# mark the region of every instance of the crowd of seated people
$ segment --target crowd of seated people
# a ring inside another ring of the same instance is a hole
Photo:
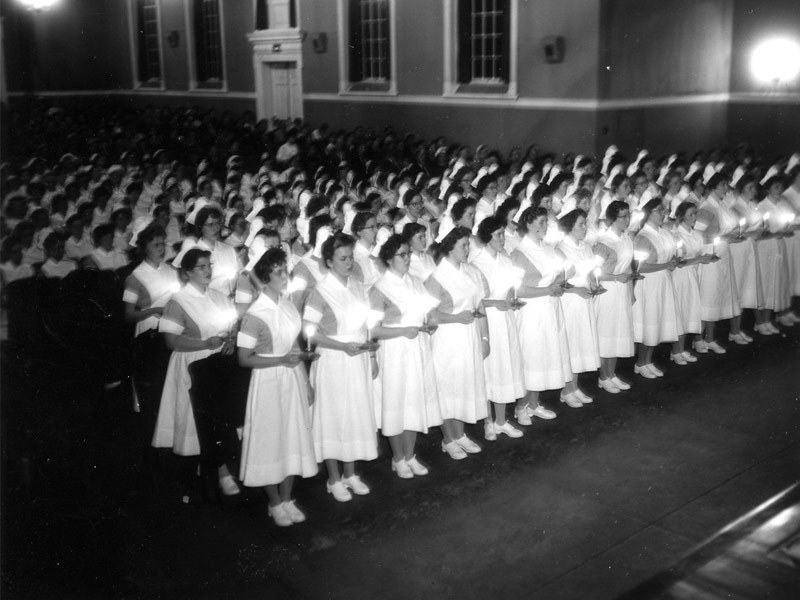
[[[545,153],[534,145],[505,154],[484,144],[475,149],[389,129],[340,131],[296,121],[266,121],[183,108],[111,109],[89,119],[58,108],[11,121],[14,154],[2,166],[2,276],[4,303],[11,283],[28,278],[69,278],[73,272],[110,270],[117,276],[123,317],[132,329],[130,368],[137,408],[147,416],[147,443],[184,457],[188,481],[200,469],[227,496],[240,494],[240,485],[265,488],[271,518],[281,527],[306,520],[292,495],[294,477],[312,477],[324,463],[327,492],[340,503],[371,492],[359,473],[359,463],[379,459],[379,432],[389,440],[391,470],[402,480],[428,475],[431,466],[415,452],[417,437],[439,429],[442,452],[457,461],[485,449],[467,434],[479,423],[486,441],[522,437],[536,419],[554,420],[562,406],[544,406],[541,393],[556,389],[564,409],[580,409],[607,395],[634,394],[644,380],[776,334],[800,321],[792,306],[800,285],[800,153],[763,163],[749,149],[657,156],[644,150],[629,157],[613,146],[602,156]],[[656,364],[655,348],[668,344],[670,364]],[[715,324],[728,321],[724,340]]]

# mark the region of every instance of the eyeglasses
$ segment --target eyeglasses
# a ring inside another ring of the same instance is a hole
[[[408,203],[408,206],[420,207],[423,206],[423,202],[419,201],[414,201],[416,202],[412,202]]]
[[[214,221],[208,222],[208,221],[203,224],[203,227],[217,228],[221,228],[222,224],[218,221]]]
[[[373,224],[371,225],[370,225],[362,227],[362,230],[375,229],[377,229],[377,224]]]

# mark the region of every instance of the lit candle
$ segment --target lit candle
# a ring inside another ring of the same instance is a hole
[[[592,272],[594,276],[595,289],[599,289],[600,285],[599,278],[602,272],[602,271],[600,267],[595,267]]]
[[[765,212],[763,218],[763,223],[765,228],[769,230],[769,226],[770,212]]]
[[[513,292],[513,303],[515,306],[518,302],[518,290],[522,283],[524,275],[524,269],[517,267],[512,267],[512,274],[511,276]]]
[[[678,240],[676,246],[676,257],[681,258],[683,254],[683,240]]]
[[[307,341],[307,352],[311,352],[312,348],[311,347],[311,339],[315,334],[317,330],[317,326],[313,324],[308,324],[305,328],[305,333]]]
[[[740,231],[740,235],[743,235],[746,227],[746,220],[745,218],[741,218],[738,223]]]
[[[720,237],[718,236],[716,237],[715,237],[713,241],[712,252],[713,256],[716,257],[716,248],[717,246],[720,242]]]
[[[645,251],[634,251],[634,275],[638,275],[641,263],[649,257],[649,253]]]

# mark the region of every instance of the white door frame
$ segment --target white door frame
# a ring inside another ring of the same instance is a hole
[[[295,63],[296,82],[294,89],[297,95],[292,97],[291,108],[292,112],[297,111],[291,118],[303,118],[302,61],[302,33],[297,29],[267,29],[253,32],[247,36],[253,48],[253,65],[255,78],[256,112],[258,119],[269,119],[273,116],[271,110],[273,94],[269,63]]]

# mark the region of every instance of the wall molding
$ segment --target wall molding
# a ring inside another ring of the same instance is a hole
[[[380,104],[397,104],[459,106],[482,108],[502,108],[570,111],[594,111],[728,103],[737,104],[779,104],[800,105],[800,93],[755,93],[738,92],[734,93],[675,96],[656,98],[636,98],[601,100],[587,99],[535,98],[508,99],[491,96],[450,97],[430,95],[403,95],[387,96],[383,94],[374,95],[325,93],[307,93],[303,95],[304,101]],[[136,89],[47,91],[32,94],[38,97],[107,96],[139,95],[195,98],[200,97],[243,100],[256,100],[256,92],[237,92],[214,90],[165,90],[138,88]],[[8,97],[23,97],[32,95],[26,92],[9,92]]]
[[[140,96],[152,96],[173,97],[231,99],[242,100],[255,100],[256,96],[255,92],[225,92],[217,90],[207,90],[201,89],[181,91],[177,90],[164,90],[137,88],[138,89],[92,90],[47,91],[30,94],[26,92],[9,92],[9,97],[24,97],[28,96],[41,97],[70,97],[93,96],[125,96],[129,95]]]
[[[704,94],[662,97],[658,98],[627,98],[602,100],[590,99],[548,98],[499,98],[494,95],[461,97],[426,95],[407,95],[401,94],[391,97],[372,96],[368,97],[344,95],[332,93],[306,93],[303,98],[308,101],[361,103],[376,104],[407,104],[453,106],[463,106],[479,108],[498,108],[573,111],[594,111],[713,104],[730,103],[741,103],[760,104],[767,103],[790,104],[800,104],[800,93],[763,94],[755,93],[736,93]]]

